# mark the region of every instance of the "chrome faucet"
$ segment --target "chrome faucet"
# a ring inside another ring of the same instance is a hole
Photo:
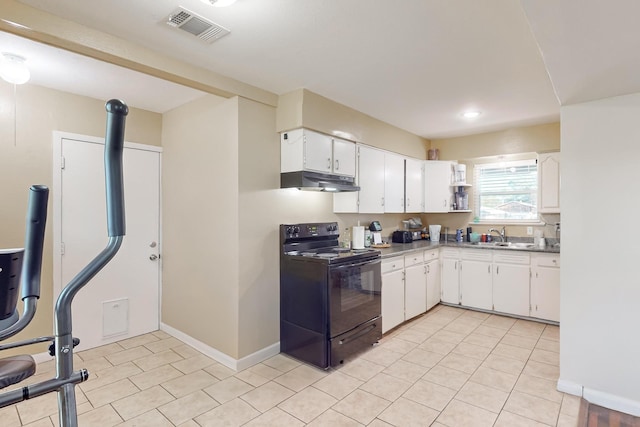
[[[501,239],[501,242],[505,242],[506,241],[506,237],[505,228],[504,225],[501,230],[499,230],[492,228],[489,229],[488,232],[490,234],[493,232],[499,233],[498,234]]]

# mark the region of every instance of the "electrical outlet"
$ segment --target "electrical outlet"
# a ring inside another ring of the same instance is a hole
[[[528,226],[526,230],[528,236],[529,234],[529,236],[533,235],[533,227],[529,226]]]

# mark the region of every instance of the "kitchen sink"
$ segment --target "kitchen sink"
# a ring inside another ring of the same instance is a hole
[[[534,247],[534,243],[516,242],[474,242],[476,243],[471,243],[472,245],[492,247],[502,247],[514,249],[530,249]]]

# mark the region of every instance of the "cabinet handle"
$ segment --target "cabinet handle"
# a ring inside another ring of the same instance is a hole
[[[499,272],[499,266],[497,266],[496,269],[496,273],[498,276]]]
[[[336,159],[335,162],[335,169],[336,171],[339,170],[339,159]]]
[[[410,198],[407,198],[406,201],[406,206],[409,207],[410,207]]]
[[[401,198],[401,202],[400,205],[404,207],[405,206],[405,202],[403,198]]]
[[[426,266],[427,270],[427,273],[430,273],[430,265],[428,265]]]
[[[447,201],[445,198],[443,202],[443,207],[445,207],[446,209],[447,205]]]
[[[384,197],[382,197],[381,200],[381,206],[384,206]]]
[[[490,275],[491,271],[491,267],[492,266],[488,265],[488,272]]]

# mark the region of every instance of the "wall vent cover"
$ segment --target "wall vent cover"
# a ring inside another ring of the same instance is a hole
[[[231,31],[195,13],[181,7],[180,7],[167,17],[166,24],[173,28],[185,31],[208,43],[212,43],[230,33]]]

